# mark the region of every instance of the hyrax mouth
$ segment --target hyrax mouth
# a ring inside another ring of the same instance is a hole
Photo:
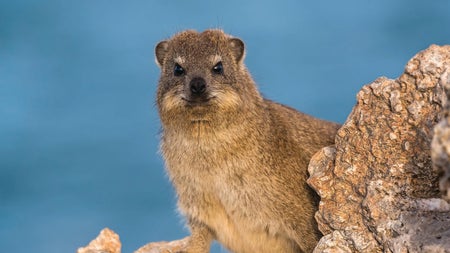
[[[205,105],[203,106],[209,105],[210,100],[214,97],[197,98],[193,98],[189,97],[189,98],[184,97],[180,98],[187,103],[185,104],[190,107],[196,106],[200,106]]]

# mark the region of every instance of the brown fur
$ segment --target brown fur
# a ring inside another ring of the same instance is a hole
[[[318,197],[307,185],[307,165],[312,155],[322,147],[333,144],[335,135],[339,125],[314,118],[290,108],[263,98],[243,63],[245,43],[218,30],[207,30],[201,33],[186,31],[158,44],[155,50],[157,63],[162,68],[157,95],[157,102],[162,125],[162,135],[161,148],[169,175],[178,195],[178,203],[181,213],[186,216],[191,232],[188,246],[184,252],[209,253],[210,242],[215,239],[232,251],[238,253],[311,252],[321,236],[314,218],[318,205]],[[190,81],[197,76],[206,81],[206,91],[198,102],[190,90]],[[220,61],[223,66],[223,74],[213,73],[212,68]],[[174,75],[174,64],[178,64],[185,70],[181,76]]]

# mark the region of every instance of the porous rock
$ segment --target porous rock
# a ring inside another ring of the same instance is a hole
[[[120,253],[121,251],[121,243],[119,239],[119,236],[113,231],[107,228],[104,228],[100,233],[100,234],[85,247],[79,248],[76,253]]]
[[[441,118],[443,106],[447,100],[443,87],[449,83],[450,55],[450,46],[439,46],[433,45],[419,53],[409,61],[403,74],[398,78],[393,80],[382,77],[363,87],[357,96],[357,103],[337,135],[334,147],[326,147],[313,156],[309,166],[310,178],[308,182],[320,196],[321,200],[316,217],[321,231],[324,235],[314,252],[450,252],[450,205],[440,197],[439,178],[446,170],[447,176],[440,189],[448,189],[449,151],[450,142],[440,141],[442,152],[437,155],[441,165],[433,167],[431,157],[431,144],[434,126]],[[446,117],[444,136],[449,141],[448,121]]]

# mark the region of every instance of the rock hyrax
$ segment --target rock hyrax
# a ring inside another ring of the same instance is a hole
[[[179,210],[185,216],[191,231],[187,246],[183,252],[208,253],[211,241],[216,240],[233,252],[240,253],[311,252],[321,236],[314,218],[318,205],[318,197],[307,185],[307,166],[312,155],[322,147],[333,144],[338,124],[317,119],[288,107],[263,98],[243,62],[245,53],[243,42],[219,30],[207,30],[201,33],[190,30],[176,34],[171,39],[160,42],[155,49],[157,64],[162,68],[157,93],[157,103],[162,126],[161,150],[165,161],[169,177],[177,192]]]

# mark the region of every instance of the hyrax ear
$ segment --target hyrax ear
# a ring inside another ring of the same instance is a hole
[[[238,38],[230,38],[229,40],[229,44],[233,54],[237,62],[240,63],[244,59],[245,53],[245,46],[243,41]]]
[[[169,43],[168,41],[160,41],[155,48],[156,63],[157,63],[160,68],[163,65],[164,61],[164,59],[168,51]]]

